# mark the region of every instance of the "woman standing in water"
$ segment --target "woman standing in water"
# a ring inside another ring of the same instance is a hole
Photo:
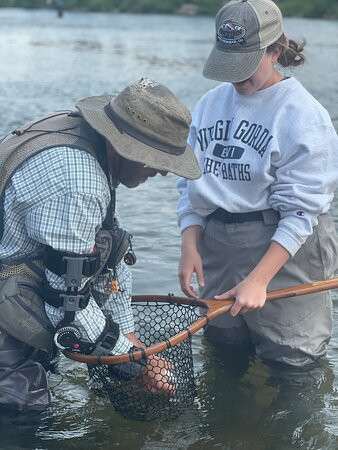
[[[332,330],[332,305],[329,292],[265,304],[267,290],[279,289],[295,284],[306,283],[333,276],[337,262],[337,242],[333,222],[328,212],[338,183],[337,157],[338,141],[328,113],[294,77],[286,78],[274,68],[277,62],[286,68],[304,63],[303,45],[288,39],[283,31],[282,16],[277,6],[270,0],[234,0],[224,6],[216,15],[216,42],[204,68],[204,77],[224,82],[204,95],[195,107],[189,141],[199,161],[204,176],[198,180],[179,179],[178,219],[182,230],[182,250],[179,273],[182,290],[190,297],[198,295],[190,285],[192,274],[196,272],[201,298],[236,299],[229,314],[219,317],[207,327],[206,333],[211,340],[239,346],[252,346],[262,358],[299,366],[311,364],[326,353]]]

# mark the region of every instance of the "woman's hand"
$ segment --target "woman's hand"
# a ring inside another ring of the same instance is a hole
[[[239,314],[244,314],[248,312],[256,309],[260,309],[264,306],[266,299],[266,284],[251,280],[248,276],[247,278],[230,290],[220,295],[215,296],[215,299],[219,300],[222,299],[233,299],[235,300],[234,304],[229,311],[231,315],[235,317]]]
[[[273,241],[267,251],[259,262],[245,279],[230,290],[222,294],[214,297],[217,299],[235,299],[235,303],[230,310],[230,315],[235,316],[238,314],[243,314],[249,311],[260,309],[264,306],[266,299],[267,286],[274,276],[286,262],[290,258],[290,254],[281,245]]]
[[[191,278],[193,273],[196,274],[198,285],[203,288],[204,284],[204,280],[202,264],[202,260],[197,249],[197,243],[202,230],[200,226],[191,226],[184,230],[182,237],[181,257],[179,267],[179,279],[182,291],[190,298],[194,298],[198,296],[191,284]]]
[[[196,292],[191,284],[191,278],[193,273],[196,273],[197,279],[199,286],[203,287],[204,285],[203,273],[202,264],[202,260],[196,248],[191,248],[182,251],[180,260],[179,269],[179,277],[180,285],[182,290],[188,297],[193,298],[197,297],[198,293]]]

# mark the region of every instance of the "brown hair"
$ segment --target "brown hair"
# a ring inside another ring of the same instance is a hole
[[[283,32],[281,37],[274,43],[267,47],[267,52],[270,53],[274,52],[277,49],[281,49],[281,53],[278,59],[278,63],[283,67],[296,66],[302,65],[305,61],[304,55],[302,52],[306,43],[305,41],[298,43],[295,41],[287,38]]]

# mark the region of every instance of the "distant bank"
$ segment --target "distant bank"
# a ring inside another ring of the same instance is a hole
[[[128,13],[149,13],[172,14],[195,15],[214,15],[226,1],[222,0],[192,0],[189,2],[182,0],[81,0],[62,0],[64,10],[73,10]],[[325,18],[338,19],[338,4],[337,0],[276,0],[284,16],[292,16],[318,18]],[[55,8],[59,0],[0,0],[0,7],[44,8]]]

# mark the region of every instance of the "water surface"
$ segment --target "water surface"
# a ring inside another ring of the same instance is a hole
[[[94,396],[87,386],[87,375],[84,366],[62,358],[57,373],[51,376],[53,408],[36,422],[1,419],[0,448],[55,449],[109,448],[130,449],[206,449],[210,448],[264,450],[313,449],[335,450],[338,446],[338,368],[338,310],[336,306],[335,319],[335,333],[330,345],[328,356],[317,369],[307,372],[266,366],[260,360],[240,354],[225,357],[222,353],[209,347],[200,334],[194,338],[193,347],[198,390],[195,404],[176,420],[168,423],[144,423],[127,420],[114,412],[108,403]],[[213,44],[213,18],[199,17],[157,16],[80,13],[66,13],[63,19],[57,19],[53,11],[35,11],[15,9],[0,9],[0,61],[0,136],[30,120],[52,110],[73,108],[74,102],[83,97],[117,92],[144,75],[166,84],[192,109],[200,96],[217,83],[201,77],[203,64]],[[139,261],[134,270],[134,293],[180,293],[177,277],[177,263],[179,255],[179,231],[176,224],[175,209],[177,198],[174,175],[156,178],[132,191],[125,188],[118,189],[118,208],[123,225],[135,235],[134,243]],[[334,120],[338,118],[337,60],[334,56],[338,47],[337,22],[320,20],[286,19],[286,29],[290,37],[307,39],[308,45],[308,63],[296,74],[305,86],[327,109]],[[338,230],[338,206],[337,198],[332,209]]]

